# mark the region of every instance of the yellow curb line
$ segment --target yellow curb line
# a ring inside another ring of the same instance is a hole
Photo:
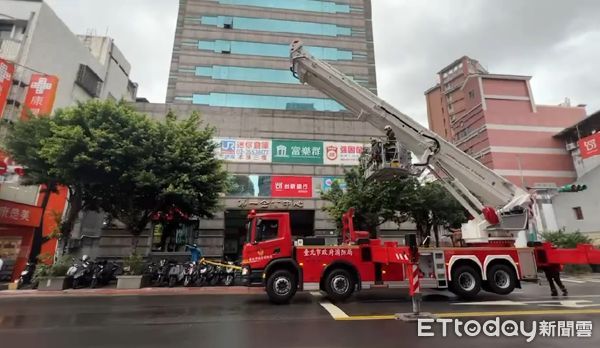
[[[542,315],[565,314],[600,314],[600,309],[560,309],[558,310],[523,310],[507,311],[485,312],[456,312],[434,313],[433,316],[439,318],[479,317],[506,316],[533,315]],[[358,316],[354,316],[334,318],[335,320],[342,321],[378,320],[392,320],[396,319],[395,315],[360,315]]]

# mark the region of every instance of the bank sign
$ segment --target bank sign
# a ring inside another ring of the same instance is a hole
[[[272,141],[273,151],[272,163],[285,163],[308,164],[323,164],[323,142],[319,141],[297,140],[278,140],[276,139]]]

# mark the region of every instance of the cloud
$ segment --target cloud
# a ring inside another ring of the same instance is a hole
[[[573,103],[587,103],[589,113],[600,109],[600,79],[596,78],[600,69],[600,26],[597,21],[600,16],[600,1],[590,0],[569,1],[523,0],[484,1],[468,0],[427,0],[373,0],[374,24],[377,70],[380,96],[404,112],[426,125],[426,107],[423,92],[437,82],[437,71],[461,56],[467,55],[478,60],[492,73],[533,75],[532,88],[536,102],[540,104],[558,104],[569,96]],[[132,64],[132,79],[140,84],[139,95],[147,97],[154,102],[164,102],[166,92],[178,6],[178,0],[46,0],[75,33],[84,33],[92,27],[101,36],[107,31]]]
[[[491,1],[439,0],[417,1],[395,0],[375,0],[374,5],[374,28],[379,90],[382,97],[422,123],[426,124],[426,107],[423,92],[436,83],[438,71],[459,57],[467,55],[478,60],[492,73],[499,73],[532,75],[532,88],[535,100],[540,104],[557,104],[569,96],[573,103],[587,103],[590,112],[600,109],[600,101],[597,96],[600,86],[600,82],[595,77],[600,64],[600,48],[597,44],[600,33],[597,18],[600,14],[600,1],[578,1],[576,7],[570,1],[516,0]]]
[[[72,31],[78,34],[83,34],[92,31],[97,35],[107,35],[115,39],[115,43],[132,65],[131,79],[139,84],[138,96],[146,97],[153,102],[164,102],[166,94],[178,8],[178,0],[76,0],[45,0]]]

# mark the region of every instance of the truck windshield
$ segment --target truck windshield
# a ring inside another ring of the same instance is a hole
[[[246,225],[246,243],[250,243],[251,241],[251,229],[253,220],[248,220],[247,224]]]

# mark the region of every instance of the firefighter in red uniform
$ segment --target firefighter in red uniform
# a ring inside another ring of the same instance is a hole
[[[551,296],[558,296],[557,290],[555,284],[561,289],[563,296],[567,296],[568,292],[566,288],[562,282],[560,278],[561,265],[557,264],[548,264],[543,267],[544,272],[548,282],[551,289]]]

